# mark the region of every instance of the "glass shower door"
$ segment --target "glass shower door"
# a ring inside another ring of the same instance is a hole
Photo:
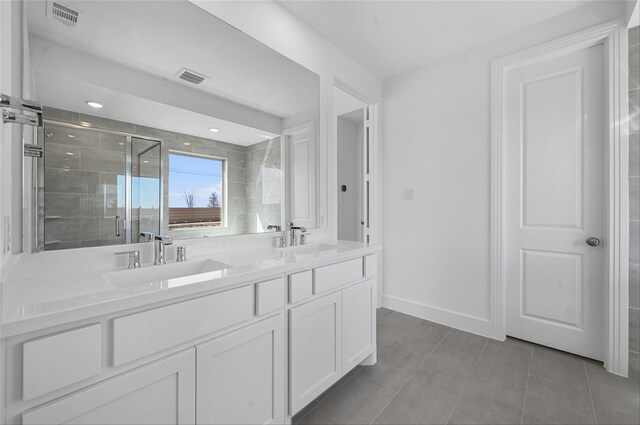
[[[121,244],[126,243],[125,218],[127,208],[126,195],[126,136],[64,123],[45,121],[44,134],[44,250],[51,250]]]
[[[131,164],[132,187],[131,206],[131,242],[138,242],[142,233],[160,234],[162,219],[162,190],[161,167],[161,144],[157,141],[132,137],[131,142],[132,147]]]

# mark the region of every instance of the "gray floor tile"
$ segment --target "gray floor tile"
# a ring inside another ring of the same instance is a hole
[[[421,320],[413,317],[389,310],[387,313],[383,313],[383,316],[377,319],[377,339],[378,345],[389,345],[394,343],[406,332],[412,327],[420,323]]]
[[[483,348],[488,339],[485,337],[473,334],[456,329],[452,329],[447,335],[442,342],[442,344],[473,354],[479,354]]]
[[[379,307],[381,308],[377,308],[376,313],[376,318],[378,322],[383,319],[393,311],[383,307]]]
[[[316,399],[311,402],[295,415],[292,418],[292,424],[295,425],[300,424],[302,420],[308,413],[319,405],[319,401]]]
[[[539,346],[534,346],[531,361],[530,376],[535,376],[547,380],[555,385],[568,390],[581,392],[587,394],[589,393],[587,379],[582,358],[567,353]]]
[[[337,390],[300,420],[299,424],[369,424],[374,420],[393,397],[394,392],[373,381],[365,376],[358,373],[344,385]]]
[[[396,344],[378,346],[378,357],[376,365],[363,367],[361,373],[381,384],[396,391],[400,389],[415,372],[425,359],[422,356],[408,351]]]
[[[294,418],[295,424],[345,423],[414,424],[448,423],[453,424],[519,424],[521,417],[524,424],[586,424],[595,423],[612,424],[639,423],[640,381],[615,376],[605,371],[599,363],[558,351],[513,339],[501,342],[449,328],[386,309],[378,309],[378,333],[382,330],[382,337],[378,347],[378,364],[371,367],[359,367],[329,389]]]
[[[456,401],[456,397],[448,393],[439,391],[428,384],[419,381],[415,379],[410,379],[407,383],[380,414],[374,423],[379,424],[442,424],[446,423],[448,417]]]
[[[453,395],[457,395],[461,391],[463,386],[467,382],[474,365],[480,353],[474,354],[448,346],[440,344],[416,372],[415,377],[419,380],[430,385],[439,390],[447,392]]]
[[[591,400],[588,394],[578,391],[574,391],[559,387],[548,381],[535,376],[530,376],[527,390],[523,416],[523,424],[594,424],[595,420]]]
[[[359,365],[352,370],[344,376],[341,379],[326,390],[316,398],[316,401],[321,401],[325,399],[329,396],[348,381],[354,377],[358,372],[363,367]]]
[[[479,375],[494,376],[516,385],[525,388],[528,376],[532,350],[533,348],[531,344],[510,338],[503,342],[494,340],[489,340],[486,346],[474,368],[473,375]]]
[[[525,386],[518,385],[490,375],[475,375],[465,386],[456,405],[449,422],[457,424],[514,424],[520,422],[525,398]]]
[[[640,423],[640,381],[633,379],[625,378],[609,373],[599,364],[587,362],[586,367],[591,393],[595,407],[597,422],[600,424],[636,424]]]
[[[447,334],[450,330],[450,328],[430,322],[422,321],[420,323],[410,328],[397,339],[396,343],[406,350],[422,356],[425,356],[431,353]]]
[[[639,380],[640,378],[640,355],[637,353],[633,352],[629,352],[629,377],[633,379]]]

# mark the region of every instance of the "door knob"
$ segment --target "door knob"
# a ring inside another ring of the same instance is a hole
[[[600,240],[598,238],[594,237],[590,237],[586,239],[586,243],[590,246],[592,246],[594,247],[599,245],[600,244]]]

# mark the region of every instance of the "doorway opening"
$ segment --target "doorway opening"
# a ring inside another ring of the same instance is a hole
[[[370,242],[369,208],[370,182],[370,140],[371,136],[368,105],[346,92],[338,88],[334,88],[334,104],[336,120],[337,144],[337,239],[361,242]]]

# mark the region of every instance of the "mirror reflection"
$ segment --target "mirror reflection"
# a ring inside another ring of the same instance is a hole
[[[283,224],[285,212],[283,153],[287,143],[287,128],[315,127],[319,108],[319,77],[187,1],[125,2],[99,1],[27,2],[28,56],[26,65],[32,96],[44,104],[44,126],[37,139],[44,148],[44,159],[34,162],[39,187],[34,250],[53,250],[140,242],[161,234],[180,239],[265,232]]]

